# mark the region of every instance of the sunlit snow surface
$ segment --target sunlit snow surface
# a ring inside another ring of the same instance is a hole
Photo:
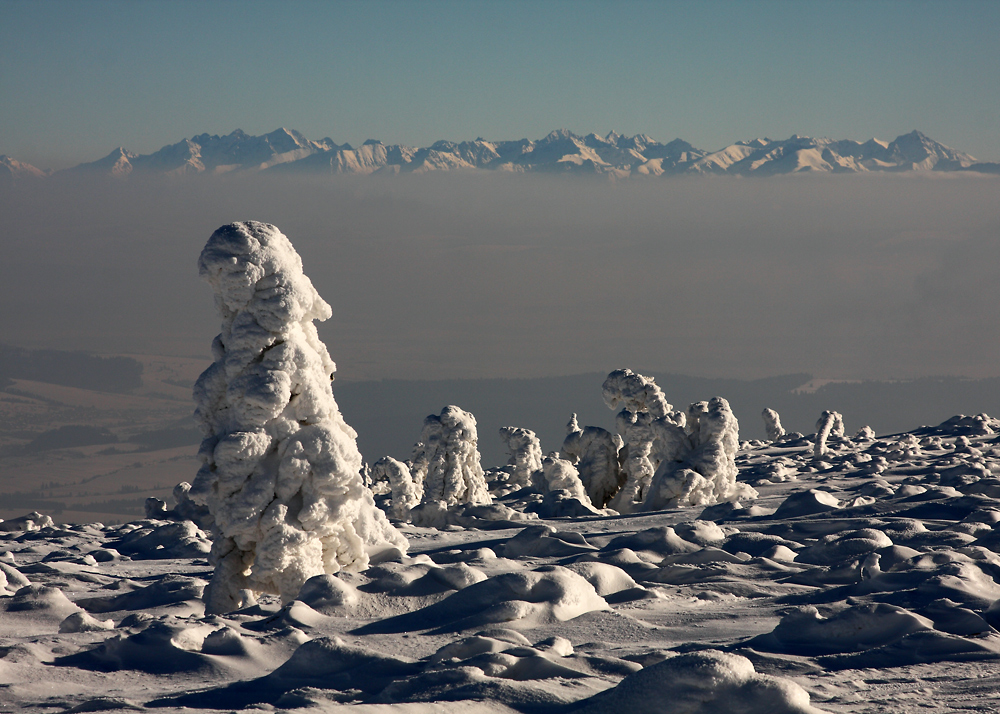
[[[937,427],[881,438],[828,436],[822,457],[814,456],[814,438],[792,434],[776,442],[743,443],[737,456],[740,480],[760,492],[754,502],[611,516],[494,521],[468,516],[439,530],[398,524],[410,543],[410,555],[356,572],[317,576],[284,608],[273,596],[243,610],[205,617],[201,595],[212,570],[206,560],[208,538],[189,521],[147,520],[116,526],[0,522],[0,567],[0,712],[297,710],[346,711],[462,712],[830,712],[995,710],[1000,697],[1000,537],[999,422],[984,417],[951,420]],[[494,480],[494,501],[520,514],[540,501],[524,489],[502,495]],[[389,489],[375,500],[392,513]]]

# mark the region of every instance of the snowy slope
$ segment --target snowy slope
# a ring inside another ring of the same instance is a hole
[[[5,183],[14,183],[24,181],[31,181],[45,178],[48,174],[48,172],[43,171],[29,164],[15,160],[5,155],[0,155],[0,182]]]

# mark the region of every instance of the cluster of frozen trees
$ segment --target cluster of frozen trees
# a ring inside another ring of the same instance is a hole
[[[757,497],[754,489],[737,481],[738,422],[726,400],[718,396],[675,411],[653,379],[622,368],[609,374],[602,387],[606,406],[617,411],[615,434],[596,426],[581,427],[573,414],[560,450],[545,454],[533,430],[505,426],[499,431],[510,455],[507,465],[487,473],[481,465],[475,416],[453,405],[427,417],[409,461],[384,456],[367,469],[358,450],[355,431],[343,421],[330,387],[336,369],[313,324],[333,314],[303,272],[301,260],[286,237],[273,225],[249,222],[224,225],[211,236],[199,259],[200,274],[213,288],[223,327],[212,346],[214,361],[195,384],[196,416],[205,436],[199,453],[203,464],[192,485],[180,485],[172,512],[162,502],[148,503],[149,516],[188,518],[212,530],[215,573],[205,595],[208,611],[225,611],[251,604],[259,593],[274,593],[289,601],[312,576],[365,568],[374,560],[404,554],[408,544],[377,505],[365,479],[386,482],[392,505],[384,504],[394,519],[428,525],[446,524],[451,514],[472,514],[486,518],[524,517],[495,502],[492,495],[520,497],[522,506],[544,517],[633,512],[708,505]],[[843,436],[843,420],[837,412],[824,412],[817,426],[815,457],[824,456],[829,439]],[[767,408],[762,415],[769,440],[785,438],[778,414]]]
[[[690,405],[686,412],[674,410],[654,380],[621,368],[609,374],[603,385],[603,398],[609,409],[621,408],[616,417],[617,435],[595,427],[579,428],[574,415],[562,450],[578,467],[583,481],[595,504],[606,505],[621,513],[677,507],[702,506],[757,496],[751,488],[736,481],[737,471],[735,459],[739,444],[738,423],[726,400],[719,397]]]

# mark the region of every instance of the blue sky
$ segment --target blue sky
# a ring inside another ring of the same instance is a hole
[[[594,0],[529,2],[253,2],[0,0],[0,152],[45,168],[60,168],[104,156],[119,145],[142,154],[201,132],[227,133],[238,127],[257,135],[285,125],[312,137],[358,144],[367,138],[424,146],[437,140],[538,138],[560,126],[579,132],[646,133],[664,142],[678,136],[705,150],[755,136],[786,137],[794,133],[837,138],[891,138],[916,128],[937,140],[986,160],[1000,160],[1000,3],[991,1],[907,2],[900,1],[608,2]]]

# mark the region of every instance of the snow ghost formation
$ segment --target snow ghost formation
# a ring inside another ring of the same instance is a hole
[[[559,458],[553,454],[542,458],[540,468],[532,475],[535,488],[544,494],[553,491],[567,491],[567,497],[577,499],[588,506],[592,505],[590,499],[579,477],[577,469],[567,460]]]
[[[766,407],[762,412],[762,418],[764,423],[767,441],[775,441],[787,434],[780,421],[780,417],[777,411]]]
[[[662,391],[653,379],[634,373],[628,369],[619,369],[610,373],[603,384],[602,390],[605,403],[608,407],[614,409],[621,405],[622,409],[616,417],[617,429],[625,444],[624,471],[627,479],[610,503],[610,507],[622,513],[630,513],[643,501],[660,460],[653,450],[657,435],[657,420],[666,420],[672,424],[683,425],[683,419],[671,412],[672,407],[666,400]]]
[[[475,419],[473,415],[452,404],[444,408],[440,415],[430,415],[425,419],[420,440],[414,448],[411,469],[414,480],[423,485],[423,503],[443,502],[449,507],[461,504],[484,505],[492,503],[478,451],[478,439]]]
[[[411,510],[421,502],[423,495],[423,489],[421,484],[414,481],[409,468],[406,463],[397,460],[386,455],[372,465],[372,477],[375,482],[387,480],[390,484],[392,504],[392,515],[395,519],[403,521],[408,520]]]
[[[516,427],[506,426],[500,428],[499,432],[502,440],[506,446],[510,456],[505,470],[509,473],[508,483],[513,485],[526,486],[530,485],[532,474],[542,468],[542,452],[539,439],[532,430]]]
[[[362,459],[356,444],[356,433],[343,419],[330,389],[335,367],[312,322],[329,318],[333,312],[303,273],[301,259],[288,239],[274,226],[256,221],[225,225],[212,234],[199,259],[199,274],[212,285],[223,328],[212,344],[214,362],[199,378],[194,389],[197,419],[205,435],[199,454],[203,464],[190,490],[190,500],[209,508],[214,522],[211,559],[216,569],[205,594],[207,612],[226,612],[252,602],[258,592],[278,594],[285,602],[294,598],[304,582],[315,575],[366,569],[372,557],[395,548],[405,551],[407,543],[376,506],[361,477]]]
[[[826,410],[822,413],[816,425],[816,436],[814,444],[814,456],[818,458],[826,455],[828,450],[827,445],[827,441],[829,437],[844,437],[844,427],[842,415],[835,411]]]
[[[684,428],[661,419],[655,422],[659,441],[659,453],[662,460],[652,481],[642,509],[647,511],[689,506],[704,506],[741,499],[756,498],[757,492],[747,485],[736,482],[738,471],[735,460],[739,445],[738,422],[726,399],[715,397],[707,402],[696,402],[689,407]]]
[[[561,454],[575,467],[593,505],[597,508],[605,508],[625,482],[626,474],[620,469],[619,455],[622,445],[621,438],[602,428],[591,426],[580,428],[575,412],[567,426],[568,435],[563,443]]]

